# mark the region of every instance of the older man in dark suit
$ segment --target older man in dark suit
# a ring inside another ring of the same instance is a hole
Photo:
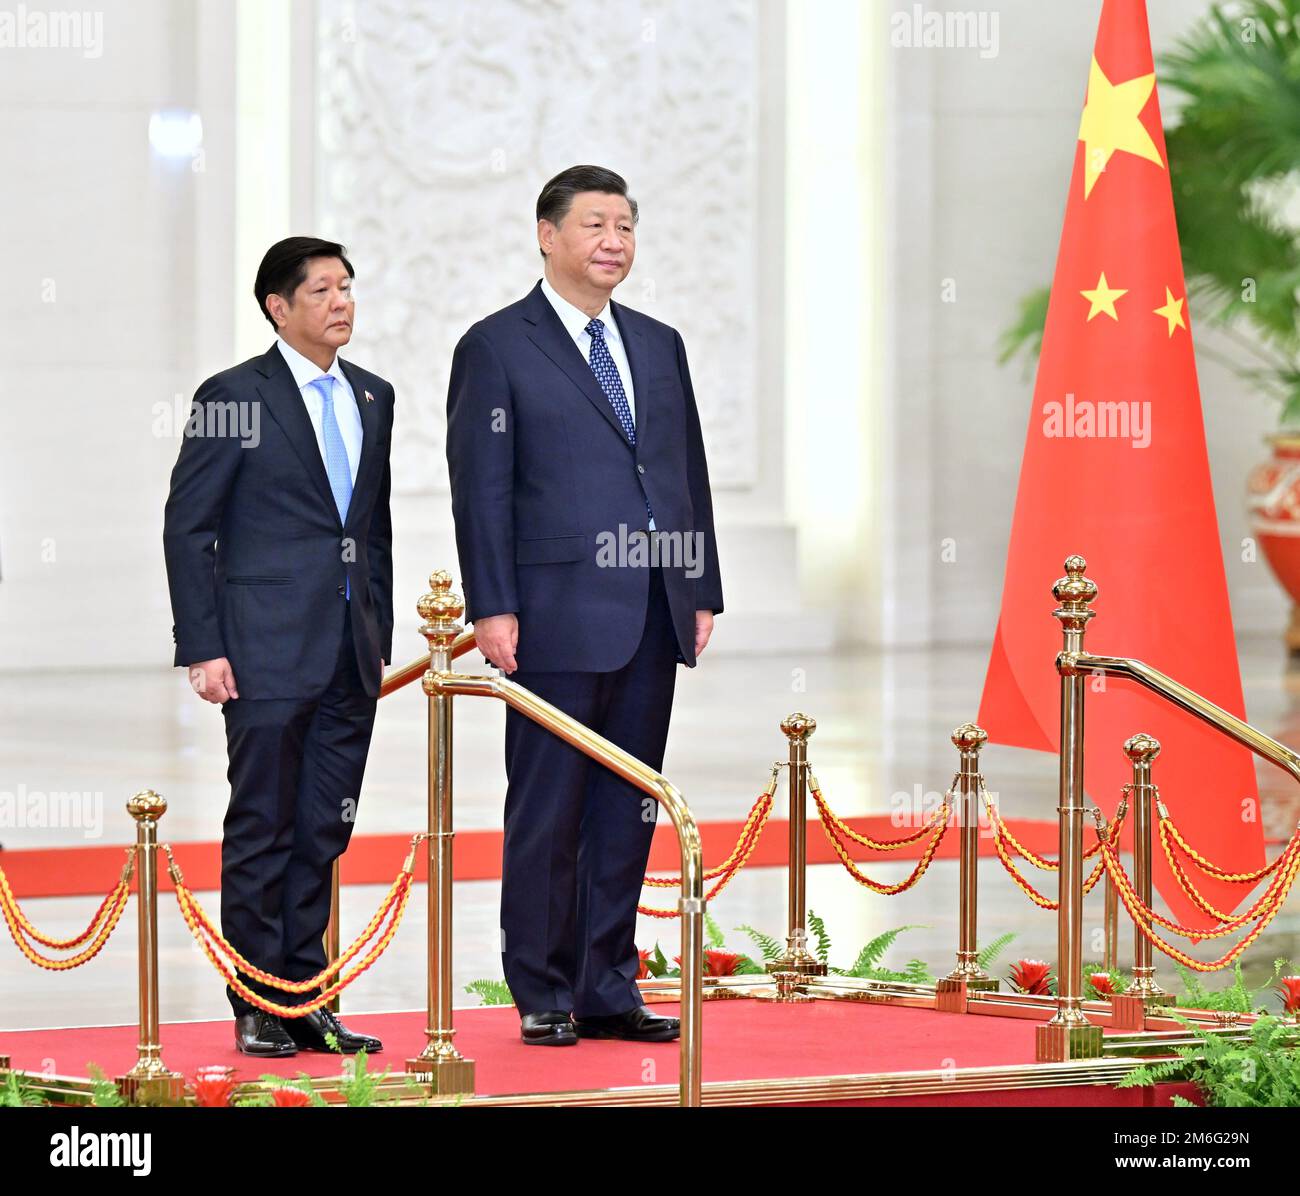
[[[656,769],[662,767],[678,663],[695,666],[723,604],[704,442],[682,339],[675,330],[610,298],[633,266],[637,209],[621,176],[597,166],[566,169],[543,188],[535,213],[545,276],[525,298],[473,325],[456,347],[449,389],[447,450],[460,567],[478,646],[491,664]],[[530,1045],[573,1045],[582,1036],[668,1041],[680,1032],[677,1019],[652,1015],[637,991],[636,910],[655,820],[655,802],[550,733],[509,709],[501,925],[504,974],[521,1015],[521,1038]]]

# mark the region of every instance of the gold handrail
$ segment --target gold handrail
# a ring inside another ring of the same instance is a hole
[[[1300,756],[1287,747],[1178,682],[1143,662],[1134,659],[1077,653],[1064,663],[1081,673],[1096,672],[1137,682],[1173,704],[1219,730],[1264,759],[1268,760],[1300,782]]]
[[[1092,606],[1098,595],[1098,585],[1085,575],[1086,560],[1074,554],[1065,561],[1066,576],[1058,580],[1052,591],[1059,604],[1053,614],[1063,630],[1063,647],[1055,662],[1061,685],[1060,724],[1058,961],[1057,1010],[1052,1020],[1036,1029],[1036,1054],[1039,1061],[1061,1061],[1100,1055],[1102,1048],[1101,1027],[1088,1021],[1082,1009],[1083,807],[1085,678],[1091,673],[1133,681],[1239,743],[1300,781],[1300,755],[1182,684],[1141,661],[1129,658],[1095,655],[1084,651],[1083,640],[1087,626],[1096,613]],[[1135,736],[1126,743],[1126,750],[1149,740],[1137,754],[1140,758],[1159,746],[1147,736]],[[1150,767],[1135,775],[1134,788],[1140,800],[1145,799]],[[1143,1016],[1162,994],[1151,989],[1145,994]],[[1139,955],[1134,967],[1149,971],[1144,955]],[[1149,868],[1142,869],[1144,883],[1149,882]]]
[[[431,660],[431,653],[426,652],[423,656],[387,673],[382,680],[379,697],[383,698],[412,683],[421,679],[430,666]],[[450,659],[455,660],[471,651],[476,645],[475,632],[471,629],[466,629],[454,640],[450,648]]]
[[[666,778],[607,739],[518,684],[500,676],[461,674],[448,671],[432,673],[431,688],[438,694],[495,697],[628,781],[665,807],[677,834],[681,858],[682,894],[678,902],[681,915],[681,1033],[679,1089],[682,1106],[701,1105],[702,1054],[701,1031],[703,979],[703,915],[705,910],[702,847],[698,824],[681,794]]]

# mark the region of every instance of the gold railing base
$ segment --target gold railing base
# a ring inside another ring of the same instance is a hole
[[[806,1002],[815,999],[800,989],[801,981],[806,977],[802,974],[792,970],[770,971],[775,988],[756,991],[753,995],[753,999],[791,1003]],[[769,969],[774,965],[768,964]]]
[[[999,992],[1000,982],[995,978],[985,976],[971,977],[949,977],[939,979],[935,984],[936,1000],[936,1010],[943,1012],[962,1013],[967,1012],[967,993],[972,992]]]
[[[1101,1026],[1089,1024],[1059,1024],[1049,1023],[1035,1027],[1036,1062],[1067,1062],[1075,1060],[1100,1058],[1103,1053],[1103,1030]]]
[[[1173,1006],[1176,1000],[1173,994],[1162,992],[1157,993],[1130,993],[1116,994],[1110,1001],[1112,1013],[1112,1024],[1116,1029],[1133,1030],[1141,1030],[1145,1028],[1146,1017],[1153,1011]]]
[[[115,1079],[120,1096],[131,1105],[144,1105],[162,1102],[178,1102],[184,1099],[185,1091],[184,1078],[178,1073],[162,1070],[144,1074],[128,1073]]]
[[[429,1084],[432,1095],[442,1095],[473,1094],[475,1090],[475,1061],[463,1058],[432,1058],[424,1056],[418,1056],[406,1060],[406,1070],[412,1077]]]
[[[792,972],[799,975],[810,976],[825,976],[828,972],[828,966],[806,952],[795,956],[788,956],[768,962],[765,966],[765,971],[774,976],[780,973]]]

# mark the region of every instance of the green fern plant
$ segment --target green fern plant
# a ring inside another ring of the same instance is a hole
[[[120,1093],[116,1085],[97,1064],[89,1063],[86,1069],[92,1081],[92,1097],[90,1102],[93,1107],[110,1108],[124,1107],[127,1103]]]
[[[764,961],[769,962],[779,959],[785,953],[785,944],[747,924],[735,928],[740,932],[748,936],[758,949]]]
[[[807,918],[808,929],[815,939],[814,955],[823,964],[827,964],[831,947],[831,941],[824,922],[810,907]]]
[[[1183,983],[1183,992],[1177,997],[1177,1006],[1215,1011],[1247,1013],[1256,1009],[1251,990],[1245,985],[1241,964],[1238,960],[1233,967],[1234,981],[1223,989],[1212,990],[1207,987],[1198,974],[1182,965],[1174,965]]]
[[[1210,1107],[1300,1107],[1300,1053],[1297,1049],[1296,1025],[1266,1014],[1251,1025],[1247,1039],[1243,1041],[1195,1024],[1175,1014],[1197,1040],[1195,1045],[1176,1048],[1176,1058],[1140,1065],[1119,1081],[1118,1088],[1150,1086],[1162,1081],[1187,1080],[1196,1083]],[[1174,1102],[1184,1106],[1192,1103],[1180,1098]]]
[[[502,979],[484,979],[475,979],[466,985],[464,991],[469,994],[478,996],[482,1005],[509,1005],[513,1003],[513,998],[506,982]]]
[[[382,1072],[375,1074],[369,1072],[367,1053],[362,1049],[352,1056],[350,1063],[345,1063],[344,1074],[340,1087],[347,1107],[372,1107],[376,1102],[376,1095],[391,1069],[386,1067]]]
[[[829,968],[830,973],[847,977],[923,984],[933,982],[934,978],[924,961],[912,959],[902,971],[886,968],[880,962],[899,936],[908,930],[928,928],[920,926],[906,925],[883,932],[863,946],[849,969]]]
[[[0,1107],[36,1107],[48,1104],[47,1100],[41,1095],[16,1072],[11,1070],[7,1073],[4,1083],[0,1088]]]
[[[977,952],[977,963],[980,968],[986,971],[990,969],[993,963],[1006,949],[1017,936],[1013,931],[999,936]]]

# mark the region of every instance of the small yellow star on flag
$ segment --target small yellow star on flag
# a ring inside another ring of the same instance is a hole
[[[1080,294],[1090,302],[1090,309],[1087,318],[1088,323],[1097,315],[1103,312],[1118,322],[1118,316],[1115,305],[1117,299],[1128,293],[1128,289],[1117,289],[1109,287],[1104,271],[1102,271],[1096,289],[1080,291]]]
[[[1091,64],[1087,100],[1082,115],[1078,138],[1085,143],[1085,199],[1090,195],[1099,177],[1105,170],[1113,153],[1118,150],[1149,160],[1164,168],[1158,149],[1139,118],[1155,86],[1154,72],[1116,84],[1110,83],[1094,56]]]
[[[1166,301],[1163,307],[1155,309],[1154,313],[1166,319],[1168,323],[1168,336],[1172,337],[1175,328],[1187,329],[1182,310],[1184,299],[1175,299],[1170,289],[1166,286]]]

